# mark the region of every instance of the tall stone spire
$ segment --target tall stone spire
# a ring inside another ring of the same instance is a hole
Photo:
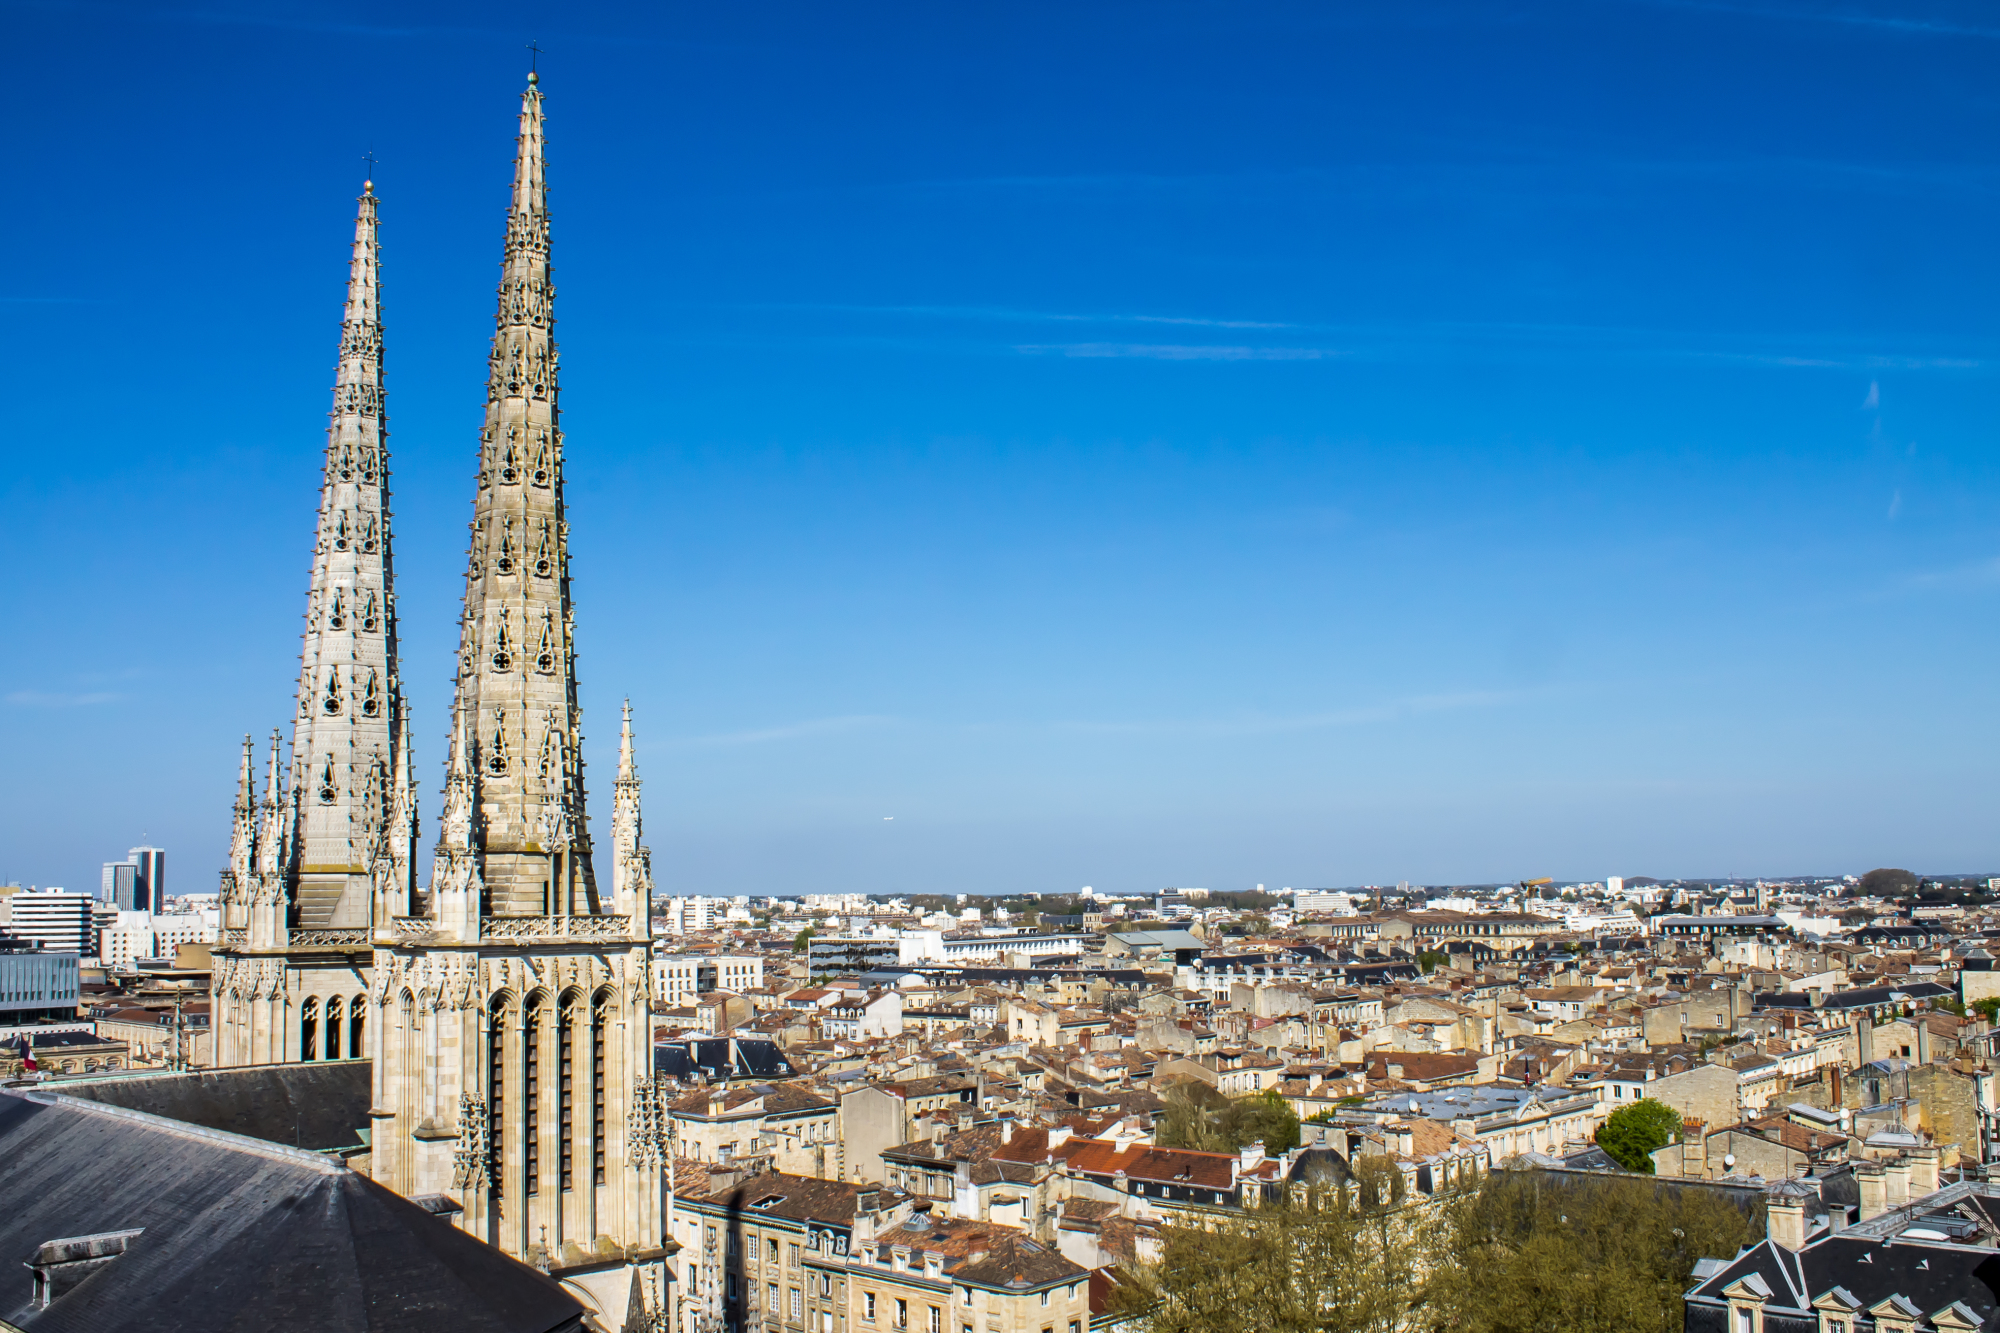
[[[406,855],[401,870],[390,867],[398,820],[405,843],[414,836],[415,805],[400,809],[393,786],[405,727],[397,661],[380,292],[377,201],[369,181],[359,199],[333,403],[329,424],[292,742],[297,831],[289,926],[309,930],[367,928],[381,912],[407,916],[413,880]]]
[[[507,224],[473,517],[457,675],[450,783],[472,786],[471,808],[452,811],[453,827],[442,830],[433,888],[461,896],[477,893],[480,913],[497,916],[565,916],[601,912],[585,811],[578,695],[572,648],[573,618],[569,586],[541,93],[532,74],[521,102],[514,180]]]

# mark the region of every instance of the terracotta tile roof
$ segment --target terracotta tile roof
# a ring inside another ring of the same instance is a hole
[[[1065,1161],[1071,1170],[1082,1174],[1110,1176],[1122,1171],[1127,1178],[1216,1190],[1227,1190],[1234,1186],[1236,1155],[1199,1152],[1135,1144],[1122,1148],[1114,1142],[1091,1139],[1073,1139],[1055,1149],[1055,1155]]]
[[[1050,1247],[1038,1243],[1016,1228],[965,1219],[941,1219],[917,1212],[906,1224],[890,1227],[876,1235],[874,1246],[878,1262],[892,1246],[907,1246],[911,1251],[944,1256],[944,1270],[957,1282],[993,1288],[1020,1290],[1082,1280],[1088,1272]]]

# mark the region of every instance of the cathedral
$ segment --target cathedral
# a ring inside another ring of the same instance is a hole
[[[428,891],[417,886],[418,816],[408,714],[398,668],[377,198],[367,182],[359,202],[306,606],[306,628],[289,746],[274,732],[259,782],[254,744],[245,738],[212,981],[216,1066],[366,1059],[372,1062],[368,1173],[404,1197],[438,1200],[464,1230],[547,1272],[586,1299],[604,1328],[653,1326],[666,1296],[665,1119],[650,1056],[649,853],[641,842],[640,792],[626,707],[608,843],[600,860],[586,812],[559,406],[542,95],[533,73],[523,96],[478,460],[441,811]]]

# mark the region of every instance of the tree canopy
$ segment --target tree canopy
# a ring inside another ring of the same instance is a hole
[[[1653,1172],[1652,1152],[1673,1142],[1682,1132],[1682,1119],[1678,1112],[1653,1098],[1646,1098],[1623,1107],[1611,1114],[1596,1132],[1596,1141],[1603,1150],[1626,1169],[1649,1174]]]
[[[1252,1143],[1263,1142],[1266,1153],[1275,1156],[1296,1147],[1300,1141],[1299,1119],[1275,1089],[1232,1100],[1205,1083],[1191,1082],[1169,1089],[1156,1128],[1156,1142],[1161,1146],[1213,1152],[1234,1152]]]
[[[1152,1333],[1204,1333],[1218,1329],[1254,1329],[1261,1333],[1410,1333],[1441,1328],[1460,1333],[1681,1333],[1683,1297],[1697,1259],[1733,1255],[1762,1232],[1762,1216],[1711,1190],[1617,1176],[1581,1180],[1532,1171],[1495,1173],[1467,1191],[1430,1199],[1403,1196],[1403,1174],[1389,1158],[1356,1157],[1347,1182],[1301,1188],[1284,1203],[1196,1226],[1167,1225],[1161,1263],[1138,1273],[1120,1298],[1134,1306],[1154,1301],[1143,1325]]]
[[[1917,888],[1920,882],[1919,877],[1908,870],[1892,868],[1875,868],[1862,875],[1857,887],[1864,896],[1892,897],[1908,893]]]

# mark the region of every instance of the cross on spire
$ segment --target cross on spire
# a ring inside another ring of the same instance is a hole
[[[364,188],[372,190],[372,180],[378,161],[372,151],[372,145],[368,152],[364,154],[364,161],[367,166],[367,176]]]
[[[538,55],[546,52],[538,46],[538,39],[532,39],[525,47],[531,52],[531,75],[537,74]]]

